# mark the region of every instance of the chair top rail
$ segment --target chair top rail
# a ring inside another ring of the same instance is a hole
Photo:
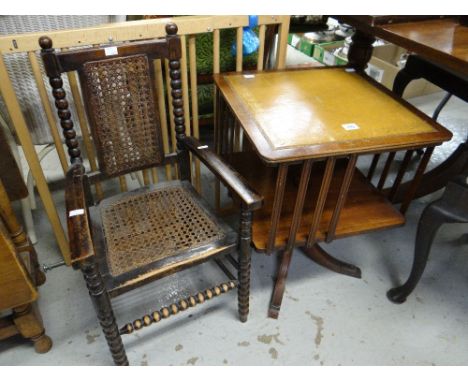
[[[54,31],[45,31],[21,34],[0,36],[0,53],[3,54],[35,51],[39,49],[38,38],[46,34],[54,41],[54,48],[66,48],[97,44],[108,44],[123,41],[159,38],[166,37],[165,26],[169,21],[177,22],[179,35],[197,34],[211,32],[216,29],[224,29],[249,26],[249,18],[246,14],[239,16],[184,16],[173,18],[152,19],[105,24],[86,28]],[[258,25],[281,24],[288,20],[290,16],[270,15],[258,16]]]
[[[138,41],[115,46],[115,51],[111,51],[110,55],[107,51],[108,48],[103,47],[99,48],[89,48],[74,50],[69,50],[56,53],[57,58],[61,65],[61,69],[65,72],[76,70],[80,68],[85,63],[91,61],[97,61],[111,58],[120,57],[120,58],[134,55],[143,54],[147,56],[151,59],[170,58],[169,49],[169,45],[166,39],[154,39],[149,42],[147,41]],[[177,49],[178,55],[180,55],[180,49]]]

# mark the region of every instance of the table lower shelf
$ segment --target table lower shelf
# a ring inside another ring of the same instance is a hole
[[[335,239],[377,230],[400,226],[405,223],[405,218],[388,200],[385,196],[372,185],[360,171],[356,169],[349,189],[346,201],[341,213],[336,230]],[[271,222],[271,218],[278,168],[265,166],[254,152],[234,153],[225,159],[246,179],[250,186],[265,198],[263,208],[255,212],[253,217],[252,240],[256,249],[260,251],[266,251]],[[301,165],[290,165],[289,169],[281,214],[275,241],[275,249],[285,248],[288,239],[300,175]],[[315,162],[312,167],[312,171],[305,201],[301,223],[296,236],[296,246],[304,245],[309,235],[315,207],[323,176],[325,166],[325,162]],[[337,200],[340,188],[347,164],[347,159],[340,159],[336,163],[332,180],[316,236],[316,241],[320,242],[325,240],[330,222]]]

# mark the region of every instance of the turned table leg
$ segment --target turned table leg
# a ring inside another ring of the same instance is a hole
[[[51,348],[53,343],[50,337],[46,335],[44,327],[42,323],[42,319],[38,310],[34,304],[26,304],[13,309],[13,321],[19,333],[24,337],[33,341],[35,350],[38,353],[47,353]]]
[[[376,38],[359,30],[356,30],[352,37],[352,41],[349,48],[348,59],[348,64],[352,67],[358,71],[364,71],[368,63],[371,58],[373,49],[372,45]]]

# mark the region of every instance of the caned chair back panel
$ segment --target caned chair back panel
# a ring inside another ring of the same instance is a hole
[[[81,153],[73,131],[74,124],[68,111],[68,98],[62,87],[62,74],[77,71],[80,80],[84,103],[87,114],[101,173],[112,177],[163,164],[165,158],[161,124],[155,96],[155,88],[154,60],[163,59],[179,61],[181,57],[180,40],[178,36],[172,35],[164,39],[156,39],[119,44],[111,47],[98,47],[57,52],[53,48],[53,41],[45,36],[41,38],[42,56],[47,74],[50,79],[56,104],[72,163],[76,160],[81,160]]]
[[[161,128],[153,91],[153,81],[150,74],[150,64],[147,56],[143,54],[107,59],[106,60],[86,62],[79,71],[85,104],[95,144],[101,171],[106,175],[113,176],[133,171],[141,168],[160,164],[164,158],[161,134]]]

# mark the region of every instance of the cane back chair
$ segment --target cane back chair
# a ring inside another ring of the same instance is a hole
[[[171,23],[166,26],[167,37],[163,39],[133,42],[106,48],[98,47],[55,53],[50,37],[39,38],[44,65],[51,86],[71,162],[66,179],[66,207],[72,265],[82,271],[114,361],[118,366],[128,364],[121,336],[161,320],[238,286],[238,309],[241,321],[246,322],[249,308],[251,213],[262,204],[262,199],[247,187],[241,178],[206,146],[185,134],[185,127],[180,69],[181,47],[176,25]],[[146,283],[199,264],[212,258],[229,277],[227,282],[197,293],[118,328],[113,312],[110,299]],[[241,207],[239,236],[220,220],[191,186],[190,152],[201,160],[240,202]],[[73,70],[78,72],[100,167],[100,174],[86,173],[68,107],[61,74]],[[90,187],[94,180],[116,177],[130,172],[176,162],[180,180],[163,182],[109,197],[97,203],[93,202]],[[154,97],[151,64],[154,59],[169,59],[171,93],[177,144],[177,153],[165,155],[163,151],[159,116]],[[238,267],[238,282],[221,259],[226,256]],[[239,249],[238,262],[230,255]]]

